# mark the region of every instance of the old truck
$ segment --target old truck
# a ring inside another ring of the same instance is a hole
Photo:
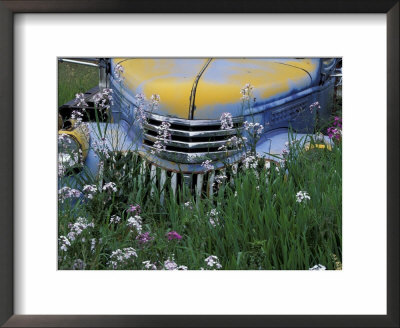
[[[60,59],[60,60],[99,67],[99,86],[58,108],[62,118],[59,133],[80,151],[80,160],[74,161],[63,152],[63,145],[59,150],[59,163],[72,167],[81,161],[94,176],[102,169],[96,152],[101,144],[107,144],[108,149],[123,152],[134,151],[141,155],[143,176],[160,179],[154,183],[163,185],[167,180],[171,182],[173,192],[180,181],[184,181],[199,193],[205,189],[211,192],[215,172],[240,162],[244,152],[251,148],[268,161],[276,161],[290,137],[299,140],[314,132],[317,124],[321,125],[328,120],[332,112],[335,84],[338,78],[339,58],[84,58]],[[71,114],[82,109],[86,111],[89,129],[84,131],[76,130],[74,122],[78,118]],[[329,143],[328,137],[322,137],[321,143]]]

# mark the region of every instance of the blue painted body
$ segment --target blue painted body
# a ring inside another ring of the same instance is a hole
[[[255,87],[255,94],[256,100],[250,109],[241,106],[239,87],[237,91],[238,102],[234,103],[215,104],[211,106],[201,106],[194,111],[194,119],[213,120],[219,119],[222,112],[228,111],[235,117],[243,117],[244,121],[259,123],[264,127],[264,132],[257,144],[256,151],[264,155],[266,159],[276,160],[276,156],[280,155],[289,139],[289,126],[295,133],[293,137],[297,140],[305,139],[308,134],[314,132],[316,111],[310,111],[309,105],[319,101],[320,107],[318,114],[320,120],[326,120],[330,117],[332,103],[334,82],[332,78],[321,83],[322,64],[320,59],[312,59],[312,64],[316,69],[305,73],[296,81],[288,80],[289,90],[278,93],[264,99]],[[111,61],[111,73],[107,84],[114,90],[114,103],[111,108],[112,112],[113,123],[108,124],[108,129],[114,131],[130,142],[118,146],[119,151],[138,151],[150,162],[166,170],[187,173],[199,173],[205,171],[200,163],[179,163],[166,160],[159,156],[153,155],[143,146],[143,131],[139,128],[135,119],[136,101],[134,97],[136,92],[145,90],[145,83],[140,83],[138,88],[134,90],[124,83],[118,80],[113,72],[117,61]],[[244,70],[245,62],[237,64],[222,60],[213,64],[205,71],[199,82],[197,92],[201,93],[201,88],[208,83],[217,83],[221,86],[229,82],[225,72],[235,70]],[[99,162],[91,146],[85,163],[92,174],[97,174]],[[223,167],[227,163],[233,163],[239,160],[243,154],[238,154],[213,163],[216,169]],[[97,128],[95,124],[91,124],[91,145],[99,138],[94,132]],[[177,117],[176,114],[168,114],[165,107],[161,106],[156,113],[169,117]],[[274,65],[286,65],[287,60],[274,59]],[[248,64],[249,79],[250,79],[252,66]],[[300,68],[292,69],[298,76]],[[186,76],[178,74],[182,81]],[[329,144],[329,139],[325,136],[325,141]],[[105,123],[100,125],[104,129]],[[266,72],[266,80],[269,72]],[[185,62],[186,67],[189,62]],[[163,100],[162,95],[160,105]]]

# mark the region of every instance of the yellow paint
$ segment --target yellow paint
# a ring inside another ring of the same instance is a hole
[[[260,97],[264,99],[286,93],[289,94],[291,89],[290,83],[300,86],[306,86],[311,81],[307,73],[297,68],[277,63],[253,59],[230,59],[226,61],[239,65],[234,66],[221,77],[221,81],[217,81],[207,80],[207,69],[204,76],[199,82],[196,94],[196,106],[197,110],[206,107],[218,104],[226,104],[239,102],[241,98],[240,90],[249,82],[254,88],[253,92],[255,97]],[[248,63],[251,68],[245,67]],[[212,70],[212,62],[209,69]]]
[[[196,110],[205,109],[209,106],[236,103],[240,102],[241,97],[240,90],[247,83],[253,84],[255,97],[265,99],[280,95],[289,95],[293,86],[301,89],[308,86],[311,81],[307,73],[302,70],[313,71],[317,65],[310,59],[289,60],[282,62],[289,65],[260,59],[213,59],[204,73],[198,84],[195,99]],[[190,104],[190,95],[195,78],[207,61],[207,59],[174,59],[140,58],[125,59],[116,57],[113,62],[122,64],[124,71],[122,76],[127,87],[134,92],[143,87],[143,92],[148,98],[153,94],[160,94],[160,109],[174,115],[187,118]],[[213,65],[218,65],[218,61],[224,61],[227,65],[227,70],[216,77],[212,75]],[[210,73],[210,79],[206,78]]]
[[[152,94],[156,94],[160,95],[160,108],[172,115],[187,118],[189,110],[190,98],[191,90],[196,76],[208,59],[149,59],[145,58],[124,60],[123,58],[117,58],[113,60],[117,63],[121,62],[124,69],[122,76],[127,87],[134,92],[141,86],[146,97],[150,98]]]
[[[71,129],[59,130],[58,134],[65,134],[71,137],[77,142],[80,147],[81,151],[82,149],[82,154],[83,160],[85,160],[89,150],[89,141],[87,137],[86,136],[85,125],[82,124],[75,128]],[[73,127],[74,124],[74,120],[70,120],[72,124]]]
[[[330,151],[332,150],[332,148],[330,144],[314,144],[307,143],[304,147],[305,151],[308,151],[312,149],[326,149]]]
[[[298,59],[300,60],[289,61],[285,61],[285,65],[286,64],[298,67],[307,71],[311,73],[312,72],[317,68],[316,61],[312,61],[311,59]]]

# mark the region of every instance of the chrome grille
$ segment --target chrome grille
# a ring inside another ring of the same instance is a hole
[[[158,129],[162,122],[168,122],[170,125],[169,132],[172,138],[165,143],[165,149],[158,152],[157,156],[165,159],[182,163],[200,163],[205,159],[216,160],[221,158],[221,156],[230,156],[238,151],[237,149],[221,150],[221,146],[228,146],[229,139],[238,134],[242,130],[243,117],[233,118],[233,129],[222,130],[220,120],[188,120],[162,116],[154,114],[147,114],[147,121],[144,126],[145,131],[144,136],[144,147],[155,150],[153,146],[157,139]]]

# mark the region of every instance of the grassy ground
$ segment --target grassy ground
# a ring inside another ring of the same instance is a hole
[[[208,269],[243,270],[305,270],[322,263],[328,270],[341,268],[342,248],[342,150],[340,141],[330,151],[326,149],[316,149],[305,152],[302,144],[291,144],[285,163],[280,167],[271,166],[268,170],[261,159],[255,169],[242,167],[235,176],[233,183],[221,183],[212,199],[205,195],[197,203],[189,189],[183,186],[176,198],[167,188],[164,202],[160,202],[160,190],[155,189],[153,195],[151,181],[141,181],[139,156],[133,152],[123,157],[107,151],[110,158],[106,159],[104,153],[97,154],[105,163],[104,182],[94,178],[87,178],[83,185],[92,185],[92,193],[80,189],[81,197],[64,197],[72,191],[67,189],[62,192],[59,207],[59,269],[144,269],[187,268],[191,270]],[[72,93],[83,91],[81,82],[74,88],[68,77],[73,73],[68,73],[65,82],[60,83],[60,90],[67,85]],[[306,191],[310,198],[299,202],[296,196],[301,191]],[[61,182],[68,185],[68,178]]]
[[[65,62],[61,63],[59,61],[58,66],[58,106],[60,106],[74,98],[76,93],[83,93],[97,85],[99,80],[98,69],[95,67],[84,66]]]

